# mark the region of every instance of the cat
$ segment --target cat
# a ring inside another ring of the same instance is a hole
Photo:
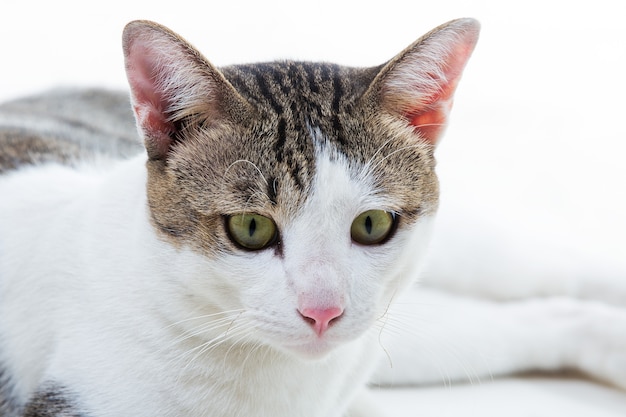
[[[366,384],[399,385],[479,378],[531,369],[555,370],[570,366],[626,389],[626,315],[621,306],[559,297],[512,303],[481,300],[413,284],[425,263],[439,197],[434,152],[446,125],[455,89],[478,39],[479,25],[474,19],[457,19],[432,30],[385,64],[370,68],[352,68],[332,64],[284,61],[216,68],[177,34],[151,21],[133,21],[124,29],[123,46],[131,99],[125,94],[99,90],[62,90],[0,106],[0,391],[0,416],[67,416],[233,416],[371,417],[385,415],[368,401]]]

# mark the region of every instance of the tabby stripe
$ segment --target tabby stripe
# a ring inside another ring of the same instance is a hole
[[[307,79],[311,92],[317,94],[319,93],[319,86],[316,80],[315,68],[313,67],[309,67],[311,68],[303,68],[303,72],[307,75]]]
[[[278,122],[277,135],[277,140],[275,144],[274,149],[276,153],[276,157],[278,162],[282,162],[284,158],[284,148],[286,141],[287,137],[286,128],[286,122],[284,117],[281,117]]]
[[[289,66],[286,76],[290,79],[292,83],[299,87],[299,91],[306,91],[307,89],[312,90],[309,82],[306,77],[308,71],[300,64],[296,64],[294,63]]]
[[[306,115],[299,111],[298,104],[299,103],[293,102],[290,104],[290,108],[292,119],[294,131],[300,132],[304,130],[305,125],[304,120]],[[298,141],[298,143],[302,143],[302,141]]]
[[[340,101],[344,94],[344,90],[338,73],[335,73],[332,79],[333,91],[333,101],[332,106],[334,113],[338,113],[340,109]]]
[[[260,101],[258,95],[258,91],[254,90],[253,89],[248,81],[248,78],[240,76],[238,73],[228,73],[228,79],[231,83],[241,95],[250,99],[258,102]]]
[[[280,98],[286,98],[292,94],[293,89],[291,85],[288,85],[289,79],[288,74],[277,71],[279,70],[274,70],[272,74],[274,81],[278,86],[283,95],[284,96]]]
[[[304,191],[306,188],[304,184],[300,178],[303,169],[298,162],[294,161],[289,165],[293,165],[292,177],[294,180],[296,187],[300,190]]]
[[[263,71],[259,72],[257,71],[255,74],[256,78],[260,91],[261,95],[267,99],[270,105],[278,115],[282,115],[284,109],[282,105],[278,102],[272,93],[270,87],[269,87]]]
[[[269,200],[275,205],[277,204],[277,198],[278,180],[276,177],[272,177],[268,179],[267,184],[267,192],[266,192]]]
[[[336,133],[338,142],[342,145],[345,145],[346,143],[345,135],[343,126],[339,117],[340,107],[341,98],[343,97],[344,91],[339,75],[335,72],[334,76],[332,80],[333,84],[333,100],[332,104],[333,114],[332,118],[333,128]]]
[[[322,84],[327,81],[331,81],[332,77],[331,73],[331,69],[327,64],[326,66],[325,64],[320,66],[320,84]]]

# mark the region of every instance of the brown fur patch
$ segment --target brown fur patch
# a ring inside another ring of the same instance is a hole
[[[412,222],[421,215],[432,213],[437,207],[438,185],[434,170],[433,148],[445,123],[452,93],[465,63],[477,39],[478,23],[470,19],[460,19],[439,27],[417,41],[386,64],[378,67],[361,69],[330,64],[286,61],[216,68],[180,36],[156,23],[145,21],[131,22],[124,31],[123,44],[135,112],[151,159],[148,163],[148,199],[154,223],[163,236],[175,245],[188,244],[208,254],[236,249],[224,235],[223,219],[231,214],[252,212],[272,217],[279,228],[292,220],[308,197],[316,170],[317,151],[322,148],[345,156],[352,176],[357,180],[365,170],[374,181],[374,191],[383,194],[402,218],[401,224]],[[438,116],[419,118],[422,111]]]
[[[87,415],[78,410],[74,403],[69,392],[62,387],[52,383],[48,383],[39,390],[27,404],[22,415],[24,417],[87,417]]]
[[[167,159],[148,161],[148,196],[154,223],[166,238],[176,245],[189,244],[208,254],[237,249],[226,236],[222,224],[224,216],[244,212],[254,212],[271,217],[281,226],[291,221],[307,198],[316,168],[316,148],[326,145],[347,156],[355,177],[362,170],[368,170],[376,181],[375,188],[395,201],[403,223],[412,222],[421,214],[429,214],[436,209],[438,189],[434,168],[433,147],[420,141],[413,130],[383,114],[376,104],[361,97],[376,72],[371,69],[360,70],[333,65],[291,62],[272,63],[223,68],[226,78],[254,108],[247,118],[236,123],[226,119],[208,126],[192,122],[184,123]],[[320,129],[323,144],[312,133],[312,129]]]

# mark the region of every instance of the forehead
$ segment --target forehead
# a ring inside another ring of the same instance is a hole
[[[356,183],[369,189],[358,188],[364,193],[395,201],[395,211],[415,212],[426,189],[433,188],[432,149],[416,140],[410,131],[392,128],[376,110],[359,101],[371,78],[368,72],[334,65],[285,62],[229,67],[222,70],[235,89],[257,110],[243,124],[201,133],[188,150],[189,159],[197,161],[198,167],[188,171],[212,172],[198,177],[218,180],[219,189],[213,188],[211,198],[221,201],[219,209],[233,212],[251,210],[270,215],[280,210],[287,217],[294,215],[309,198],[317,176],[326,178],[322,183],[327,193],[339,184],[340,176],[349,177],[354,191]],[[198,186],[198,192],[206,191],[207,183]],[[338,166],[345,173],[339,174]],[[322,166],[330,169],[320,171]]]
[[[341,145],[349,135],[344,121],[355,120],[350,110],[355,108],[356,103],[367,87],[367,80],[356,70],[332,64],[295,62],[285,61],[228,67],[223,70],[225,76],[239,93],[256,109],[257,113],[252,121],[257,141],[261,135],[264,141],[265,149],[277,164],[281,164],[288,168],[284,173],[288,174],[294,185],[304,190],[310,182],[314,168],[315,150],[310,130],[313,126],[324,132],[324,140],[336,142]]]

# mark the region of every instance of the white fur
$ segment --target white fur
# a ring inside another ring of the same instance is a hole
[[[537,299],[501,304],[423,288],[410,292],[390,307],[415,275],[423,254],[430,222],[423,222],[411,233],[400,233],[387,245],[369,248],[352,245],[349,236],[349,224],[357,214],[375,207],[385,208],[388,203],[379,199],[361,174],[357,183],[341,158],[330,158],[330,149],[318,150],[318,173],[310,199],[298,218],[284,228],[284,258],[270,251],[229,256],[211,261],[188,249],[176,249],[158,238],[149,221],[145,198],[145,155],[120,163],[108,171],[72,170],[57,166],[25,169],[0,180],[0,208],[0,325],[2,360],[17,378],[16,394],[24,401],[41,382],[50,379],[77,391],[91,416],[183,416],[341,416],[352,398],[357,398],[350,416],[376,415],[361,396],[355,397],[376,364],[381,363],[374,382],[380,384],[409,384],[480,378],[530,369],[553,370],[571,366],[626,388],[626,314],[622,308],[564,298]],[[300,294],[343,301],[345,314],[320,340],[296,311]],[[524,277],[520,276],[517,293],[527,296]],[[428,271],[437,274],[437,255],[436,251]],[[488,285],[481,291],[479,279],[477,292],[492,293]]]
[[[158,238],[149,221],[145,197],[145,155],[119,164],[107,172],[74,171],[58,166],[28,169],[0,180],[0,193],[11,198],[0,204],[0,308],[3,361],[18,378],[17,394],[22,402],[46,379],[76,390],[90,416],[146,415],[184,416],[340,416],[375,365],[379,349],[374,322],[383,315],[396,290],[407,285],[406,260],[412,260],[412,237],[399,231],[396,244],[369,248],[351,244],[349,230],[353,218],[362,211],[382,205],[365,186],[352,180],[341,160],[332,161],[320,150],[318,176],[306,209],[283,230],[285,257],[270,251],[227,256],[211,261],[185,248],[178,250]],[[317,299],[336,298],[344,303],[345,313],[320,339],[296,310],[302,293]],[[423,243],[428,235],[418,231],[429,226],[426,220],[414,235]]]

